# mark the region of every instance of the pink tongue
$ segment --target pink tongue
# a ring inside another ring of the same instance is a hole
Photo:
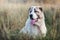
[[[36,20],[31,20],[31,24],[33,25],[34,24]]]

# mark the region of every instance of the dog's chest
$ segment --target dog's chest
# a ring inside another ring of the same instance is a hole
[[[31,25],[30,20],[28,20],[25,27],[26,27],[26,30],[28,30],[28,33],[34,35],[38,35],[40,30],[39,30],[37,26],[35,26]]]
[[[37,26],[30,26],[30,33],[33,35],[38,35],[39,33],[39,28],[38,30]]]

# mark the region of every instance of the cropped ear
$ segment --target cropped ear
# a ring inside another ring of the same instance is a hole
[[[31,7],[27,10],[30,11]]]
[[[31,14],[32,11],[31,6],[28,10]]]
[[[42,7],[39,7],[40,11],[43,11]]]

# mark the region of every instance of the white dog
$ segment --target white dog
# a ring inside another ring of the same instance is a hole
[[[34,37],[38,36],[43,37],[45,37],[47,32],[47,29],[45,25],[45,23],[44,19],[45,21],[43,12],[42,7],[38,6],[31,6],[29,9],[29,13],[28,18],[26,22],[25,27],[22,28],[20,32],[21,33],[28,34]]]

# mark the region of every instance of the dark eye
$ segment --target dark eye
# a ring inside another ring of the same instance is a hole
[[[39,11],[34,11],[35,13],[39,13]]]

